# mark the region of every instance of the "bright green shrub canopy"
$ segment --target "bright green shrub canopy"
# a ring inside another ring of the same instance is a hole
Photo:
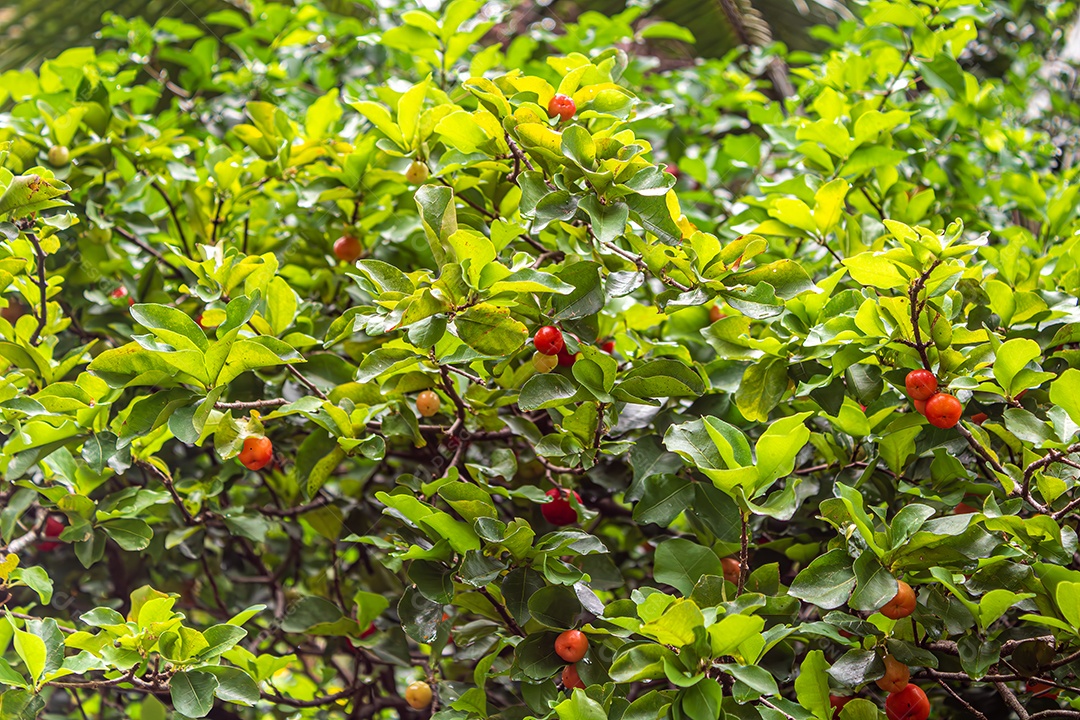
[[[0,74],[0,358],[0,471],[0,718],[378,718],[620,720],[830,720],[834,698],[852,696],[839,720],[883,718],[885,656],[907,668],[939,718],[1079,718],[1080,572],[1076,568],[1080,409],[1080,251],[1074,171],[1077,110],[1055,62],[1064,16],[969,3],[873,0],[835,28],[814,30],[821,53],[788,55],[781,46],[743,48],[720,60],[694,59],[693,33],[634,8],[610,18],[592,12],[554,29],[521,23],[518,9],[454,0],[439,12],[388,6],[349,18],[306,2],[215,13],[197,24],[109,17],[102,49],[72,48],[32,69]],[[572,627],[589,638],[575,691],[554,641]],[[939,391],[919,413],[904,386],[909,371],[932,372]],[[566,346],[559,357],[536,352],[535,331],[557,326]],[[406,685],[430,683],[435,703],[414,710]],[[573,99],[572,118],[548,117],[555,93]],[[914,588],[915,607],[894,613],[904,583]]]

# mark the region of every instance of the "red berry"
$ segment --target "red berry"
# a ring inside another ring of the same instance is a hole
[[[1027,680],[1025,687],[1026,692],[1030,693],[1039,698],[1056,699],[1060,693],[1054,686],[1035,680]]]
[[[741,566],[738,560],[734,558],[728,557],[721,560],[725,580],[737,586],[741,576]]]
[[[562,526],[576,523],[578,519],[577,513],[569,500],[569,491],[564,489],[561,491],[554,487],[545,494],[553,499],[541,505],[541,513],[548,522],[557,526]],[[580,495],[574,492],[574,497],[580,505],[581,502]]]
[[[910,678],[910,671],[908,666],[890,655],[884,656],[885,672],[884,676],[875,682],[883,691],[891,693],[898,692],[908,685]]]
[[[43,537],[51,539],[38,542],[39,549],[46,552],[54,550],[63,543],[56,541],[65,528],[64,522],[60,519],[51,515],[47,518],[43,531]]]
[[[559,351],[558,356],[558,364],[562,367],[569,367],[573,366],[577,358],[577,354],[572,354],[565,349]]]
[[[114,289],[110,294],[111,297],[115,299],[120,299],[125,297],[128,295],[128,291],[126,287],[121,285]]]
[[[565,667],[562,673],[562,682],[565,688],[572,690],[576,688],[585,689],[585,684],[581,679],[574,664],[570,664]]]
[[[943,429],[953,428],[958,422],[962,414],[963,408],[959,400],[950,394],[938,393],[926,401],[925,414],[931,425]]]
[[[854,698],[851,696],[842,696],[830,695],[830,704],[833,709],[833,718],[837,718],[842,709]]]
[[[615,344],[614,340],[609,340],[600,344],[600,348],[605,352],[609,354],[613,353],[615,348]]]
[[[960,502],[953,510],[953,514],[957,515],[962,514],[970,514],[979,512],[978,509],[964,502]]]
[[[926,410],[926,401],[922,400],[913,400],[913,405],[916,411],[921,414],[925,416]]]
[[[360,634],[360,639],[365,639],[373,635],[377,632],[377,628],[373,622]]]
[[[553,326],[543,326],[537,330],[534,336],[534,345],[537,351],[545,355],[557,355],[564,349],[565,345],[562,332],[557,328]]]
[[[664,168],[664,171],[678,178],[680,173],[678,166],[672,163],[667,163]]]
[[[933,373],[928,370],[922,369],[918,369],[908,373],[905,380],[905,384],[908,396],[914,400],[919,400],[926,401],[937,392],[938,382]]]
[[[344,235],[334,242],[333,249],[334,255],[340,260],[347,263],[353,263],[359,258],[362,252],[362,247],[358,239],[350,235]]]
[[[266,466],[271,460],[273,452],[273,446],[271,440],[264,436],[250,436],[244,440],[243,447],[239,455],[240,462],[250,470],[257,471]]]
[[[909,584],[901,580],[898,583],[898,593],[879,610],[886,617],[894,620],[898,620],[909,616],[913,613],[916,606],[916,594]]]
[[[568,120],[576,113],[576,106],[572,98],[563,94],[556,94],[550,100],[547,109],[549,117],[553,118],[559,116],[561,123]]]
[[[574,629],[563,632],[557,638],[555,642],[555,649],[560,658],[569,663],[576,663],[585,657],[589,646],[589,642],[587,636],[579,630]]]
[[[918,685],[909,684],[902,689],[889,695],[886,700],[885,707],[888,720],[927,720],[930,713],[930,703],[925,693]]]
[[[709,314],[710,322],[714,323],[726,317],[718,305],[712,305],[709,309]]]
[[[972,422],[978,425],[982,425],[988,418],[988,414],[979,412],[971,416]]]

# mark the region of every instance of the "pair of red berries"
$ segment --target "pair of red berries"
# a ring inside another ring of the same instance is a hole
[[[543,355],[550,356],[557,356],[559,365],[565,367],[571,367],[576,360],[576,355],[567,351],[563,334],[558,328],[549,325],[539,328],[534,336],[534,345],[537,351]]]
[[[579,630],[574,629],[563,632],[556,638],[555,649],[560,658],[569,664],[564,667],[561,678],[564,686],[570,690],[577,688],[583,689],[587,686],[581,679],[575,665],[584,658],[588,650],[589,644],[587,636]]]
[[[947,429],[954,427],[959,421],[962,414],[963,408],[959,400],[951,394],[938,392],[938,381],[931,371],[919,368],[908,373],[905,380],[905,384],[908,396],[912,399],[916,410],[925,416],[931,424],[938,428]]]

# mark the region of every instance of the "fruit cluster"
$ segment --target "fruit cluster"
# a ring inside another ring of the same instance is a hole
[[[563,685],[569,690],[577,688],[583,689],[587,686],[581,679],[577,669],[577,663],[583,659],[587,653],[589,646],[589,642],[587,636],[579,630],[571,629],[560,634],[555,640],[555,650],[561,659],[568,663],[564,668],[561,676]]]
[[[950,429],[958,423],[963,411],[963,407],[958,399],[951,394],[938,392],[938,380],[930,370],[918,369],[907,373],[905,384],[908,396],[912,399],[915,409],[926,417],[930,424],[941,429]]]

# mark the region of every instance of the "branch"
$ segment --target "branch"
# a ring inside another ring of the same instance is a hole
[[[922,340],[919,318],[924,304],[920,304],[918,300],[919,293],[924,289],[926,280],[937,266],[942,262],[938,259],[918,277],[909,289],[910,312],[915,346],[920,355],[924,369],[933,372],[926,350],[930,343]]]
[[[158,478],[160,482],[164,485],[171,495],[175,505],[179,508],[184,518],[185,523],[190,526],[198,525],[199,523],[195,517],[190,513],[176,490],[171,477],[149,462],[143,461],[137,461],[140,466],[148,470]]]
[[[325,401],[329,398],[316,386],[290,364],[285,366],[291,374],[299,381],[316,395]]]
[[[187,238],[179,219],[176,208],[166,192],[156,181],[152,181],[151,185],[161,196],[166,204],[175,225],[185,252],[191,257],[193,250],[189,245]]]
[[[471,207],[478,212],[492,220],[500,218],[496,212],[489,211],[457,192],[453,185],[443,178],[439,177],[439,181],[444,185],[450,188],[453,192],[454,198],[459,200]]]
[[[36,282],[41,295],[37,327],[32,334],[29,340],[30,345],[38,345],[41,333],[47,322],[47,292],[48,286],[45,267],[46,255],[38,239],[35,234],[28,232],[25,234],[34,248],[37,259],[37,278]]]
[[[272,398],[263,400],[251,401],[225,402],[216,402],[213,408],[222,410],[235,409],[243,410],[256,409],[285,406],[291,402],[283,398]]]
[[[133,234],[123,228],[115,227],[114,230],[123,237],[150,254],[169,269],[171,274],[175,279],[182,280],[183,278],[180,269],[167,260],[161,253],[138,238]]]
[[[279,508],[271,506],[265,506],[257,509],[261,514],[269,516],[286,518],[290,517],[294,517],[305,513],[328,505],[332,502],[332,498],[324,495],[321,495],[309,503],[289,508]]]
[[[509,613],[505,606],[494,597],[486,587],[482,586],[477,589],[493,606],[509,629],[515,634],[525,638],[526,634],[517,622]]]

